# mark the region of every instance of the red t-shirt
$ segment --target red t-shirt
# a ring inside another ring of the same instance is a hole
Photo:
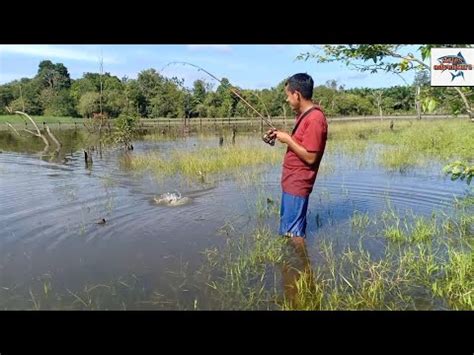
[[[312,191],[321,160],[317,158],[316,162],[310,165],[301,160],[296,154],[288,148],[284,158],[281,183],[283,192],[304,197],[309,196]],[[327,137],[327,129],[328,127],[325,115],[320,109],[313,109],[313,111],[306,115],[300,123],[292,137],[297,143],[301,145],[309,152],[321,152],[321,159],[325,148]],[[302,115],[296,116],[297,123]]]

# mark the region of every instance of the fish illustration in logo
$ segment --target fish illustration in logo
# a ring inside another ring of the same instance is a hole
[[[456,55],[448,55],[438,58],[438,60],[440,63],[441,64],[449,64],[454,65],[467,64],[461,52],[460,52]]]
[[[461,76],[464,80],[464,72],[462,71],[460,71],[456,74],[450,73],[452,77],[452,78],[451,82],[452,81],[457,77]]]
[[[440,65],[438,66],[442,68],[442,73],[447,70],[449,70],[452,77],[451,81],[458,77],[462,77],[464,81],[464,74],[463,70],[465,70],[471,67],[466,61],[461,52],[456,55],[448,55],[438,58]],[[454,70],[454,75],[452,71],[452,70]]]

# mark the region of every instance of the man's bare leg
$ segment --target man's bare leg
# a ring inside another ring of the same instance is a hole
[[[300,277],[304,277],[307,285],[310,288],[313,284],[313,276],[309,257],[306,246],[305,238],[301,237],[289,237],[289,241],[295,251],[297,258],[294,262],[284,263],[282,271],[283,284],[286,298],[292,308],[299,308],[298,296],[297,283]]]

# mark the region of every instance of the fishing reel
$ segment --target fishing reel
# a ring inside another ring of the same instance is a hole
[[[276,137],[272,137],[273,132],[277,131],[275,130],[277,129],[272,129],[270,133],[265,133],[262,138],[264,142],[272,146],[274,146],[275,145]]]

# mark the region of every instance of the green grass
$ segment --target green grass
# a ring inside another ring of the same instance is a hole
[[[293,309],[316,310],[369,309],[384,309],[397,308],[393,299],[398,291],[405,302],[407,297],[399,291],[403,278],[391,272],[391,263],[388,259],[374,260],[367,253],[348,250],[341,256],[336,256],[333,246],[327,242],[320,243],[320,250],[323,255],[318,266],[313,269],[292,269],[287,259],[292,258],[291,247],[281,238],[264,231],[258,231],[252,236],[247,236],[234,240],[226,245],[226,249],[219,251],[215,250],[207,255],[211,266],[224,271],[221,275],[210,280],[208,284],[213,293],[213,297],[220,302],[216,306],[220,309]],[[269,287],[265,284],[268,279],[277,281]],[[287,280],[294,278],[294,285],[286,285]],[[281,292],[284,288],[288,289],[282,298]],[[282,276],[281,273],[293,275]]]
[[[408,216],[402,219],[392,211],[390,212],[386,211],[382,213],[382,217],[385,227],[382,234],[387,238],[387,240],[393,243],[411,243],[413,244],[430,242],[438,233],[438,227],[434,219],[430,221],[423,217],[415,217],[410,221],[408,221]],[[464,216],[460,216],[461,220]]]
[[[442,278],[432,283],[432,289],[435,294],[446,299],[451,308],[456,309],[465,309],[474,310],[474,255],[472,251],[467,253],[454,250],[449,250],[449,260],[443,266],[443,274]]]
[[[407,222],[402,220],[393,209],[390,205],[387,210],[381,213],[381,219],[383,223],[384,227],[382,234],[386,237],[389,242],[396,243],[402,243],[408,241],[408,236],[407,231],[408,227]]]
[[[390,241],[395,243],[407,241],[407,237],[406,235],[400,227],[396,226],[389,226],[384,230],[384,234],[386,238]]]
[[[121,277],[104,283],[98,283],[86,282],[83,286],[73,289],[55,283],[54,276],[50,274],[45,274],[35,278],[27,285],[15,285],[7,287],[2,287],[0,293],[0,309],[19,310],[122,310],[132,308],[140,309],[143,302],[153,302],[153,295],[150,291],[146,293],[141,285],[142,281],[133,274],[125,277]],[[154,308],[160,308],[156,304]]]
[[[424,162],[423,158],[419,156],[416,152],[412,152],[407,148],[402,146],[400,147],[390,148],[381,151],[378,157],[378,161],[380,165],[390,171],[397,171],[404,172],[410,168],[422,166]]]
[[[130,169],[138,171],[152,171],[155,176],[159,178],[174,176],[181,176],[190,180],[200,182],[208,182],[215,178],[216,175],[223,173],[238,176],[245,172],[246,168],[256,167],[267,164],[274,164],[281,162],[283,154],[282,149],[276,149],[273,147],[261,147],[261,142],[249,139],[235,146],[227,145],[220,147],[199,147],[192,151],[188,151],[178,148],[171,152],[165,154],[157,152],[133,156],[129,165]]]
[[[252,196],[252,201],[248,201],[250,205],[254,205],[256,210],[256,215],[258,219],[268,218],[272,216],[279,217],[280,209],[280,204],[281,204],[280,200],[275,198],[271,198],[267,193],[258,192],[256,196]]]
[[[285,252],[285,243],[283,239],[274,237],[267,228],[262,228],[249,235],[245,235],[238,238],[228,238],[224,252],[216,248],[204,251],[207,263],[202,271],[209,277],[207,284],[211,296],[215,301],[214,307],[220,309],[270,309],[275,308],[273,300],[275,293],[266,285],[268,276],[273,279],[272,266],[281,262]]]
[[[424,218],[420,217],[422,218],[418,218],[414,221],[414,225],[411,236],[411,241],[415,243],[423,242],[427,242],[431,240],[435,236],[437,232],[437,228],[436,223],[432,221],[428,221]]]
[[[388,129],[388,123],[372,122],[335,122],[330,124],[328,128],[328,140],[333,141],[339,142],[348,141],[366,141],[375,136],[380,132],[384,130]]]
[[[364,230],[370,223],[370,217],[368,213],[364,213],[357,211],[355,211],[352,216],[351,219],[351,223],[353,227],[359,230]]]
[[[395,121],[395,127],[393,131],[388,128],[388,122],[348,122],[331,124],[329,128],[329,140],[334,142],[333,146],[347,147],[349,151],[360,151],[369,142],[378,143],[386,145],[390,148],[382,154],[381,161],[387,168],[417,166],[423,163],[423,157],[435,158],[445,162],[455,159],[466,160],[472,163],[474,146],[474,127],[471,122],[454,118],[441,120],[417,121]]]
[[[359,212],[354,213],[350,223],[367,236],[385,235],[389,242],[382,256],[374,257],[359,242],[359,249],[348,247],[338,252],[330,238],[331,234],[318,236],[319,241],[311,251],[317,262],[309,268],[291,270],[294,280],[289,297],[284,284],[285,267],[294,256],[287,244],[281,244],[281,238],[273,234],[265,227],[259,227],[252,233],[240,237],[227,233],[228,241],[221,249],[215,248],[207,254],[208,270],[219,270],[214,274],[210,271],[208,283],[211,290],[211,295],[216,301],[215,307],[219,309],[347,310],[365,309],[370,310],[422,309],[457,309],[474,310],[474,279],[472,233],[471,228],[474,222],[468,213],[451,217],[450,223],[439,226],[437,218],[428,218],[414,215],[400,216],[390,209],[381,216],[368,216]],[[367,224],[378,226],[379,230],[365,233]],[[453,245],[448,242],[453,238],[462,242]],[[267,280],[273,280],[269,285]]]
[[[472,152],[474,148],[474,127],[472,123],[465,120],[453,119],[448,120],[430,121],[416,121],[412,125],[404,124],[396,132],[382,131],[374,137],[376,141],[380,143],[405,147],[409,152],[421,152],[429,156],[445,160],[455,159],[472,160],[473,158]]]

